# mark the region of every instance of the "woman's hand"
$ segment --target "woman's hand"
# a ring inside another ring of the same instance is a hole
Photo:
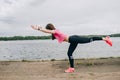
[[[31,27],[35,30],[41,30],[42,28],[43,27],[39,27],[38,25],[33,26],[35,25],[31,25]]]

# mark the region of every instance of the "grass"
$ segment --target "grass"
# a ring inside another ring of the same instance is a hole
[[[56,61],[56,59],[51,59],[51,61]]]

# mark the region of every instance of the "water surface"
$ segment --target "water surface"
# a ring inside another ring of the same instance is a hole
[[[59,59],[65,59],[69,58],[67,56],[67,52],[69,45],[69,43],[65,42],[61,44],[59,43],[55,40],[56,41],[48,40],[26,40],[22,41],[0,41],[0,60],[24,60],[22,59],[29,60],[42,60]],[[93,58],[110,57],[120,57],[120,48],[119,50],[120,44],[120,38],[112,38],[113,42],[113,47],[111,47],[108,45],[103,41],[95,41],[90,43],[84,44],[79,44],[73,54],[74,58]]]

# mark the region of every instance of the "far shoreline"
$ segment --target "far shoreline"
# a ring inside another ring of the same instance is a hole
[[[23,40],[45,40],[52,39],[51,35],[46,35],[48,36],[0,36],[0,41],[10,41]],[[103,35],[79,35],[81,36],[85,36],[90,37],[95,36],[99,36],[102,37],[100,36],[106,37],[104,36],[116,37],[120,37],[120,34],[118,32],[117,34]]]

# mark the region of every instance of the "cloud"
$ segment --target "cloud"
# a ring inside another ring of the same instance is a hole
[[[31,4],[35,4],[33,5],[37,4],[36,1],[38,2],[38,0],[4,0],[0,0],[0,16],[4,17],[13,15],[15,13],[20,10],[24,9],[25,8]],[[42,0],[39,0],[40,1]]]
[[[6,24],[11,24],[9,25],[16,23],[17,23],[14,17],[0,17],[0,22],[2,22]]]
[[[24,13],[25,11],[27,14],[27,10],[29,12],[30,9],[28,8],[36,7],[34,6],[40,5],[46,1],[47,0],[0,0],[0,22],[3,22],[7,24],[11,24],[16,23],[14,24],[21,23],[22,23],[22,20],[18,19],[25,16],[24,14],[26,13]]]
[[[113,32],[112,31],[114,25],[114,32],[120,30],[120,29],[118,26],[120,25],[119,20],[120,22],[120,10],[119,12],[120,7],[119,2],[120,4],[120,0],[74,0],[76,1],[72,0],[0,0],[0,26],[5,26],[10,33],[14,32],[15,33],[20,34],[20,32],[31,35],[32,34],[27,32],[31,32],[30,28],[28,27],[32,24],[38,24],[42,26],[44,26],[48,23],[50,22],[53,23],[59,28],[65,31],[65,32],[68,31],[68,33],[73,33],[73,29],[75,29],[76,34],[77,33],[81,33],[82,31],[85,35],[85,32],[88,33],[94,32],[98,29],[100,30],[95,33]],[[0,31],[3,30],[2,27],[0,27]],[[109,29],[108,31],[108,26],[106,25],[109,25]],[[14,27],[15,31],[12,31]],[[104,31],[103,29],[104,27]],[[84,31],[85,29],[86,31]],[[37,32],[36,34],[38,34]],[[73,27],[74,25],[74,28]],[[22,32],[23,31],[25,32]]]
[[[30,5],[33,6],[39,6],[45,3],[47,0],[32,0],[34,1],[30,2]]]

